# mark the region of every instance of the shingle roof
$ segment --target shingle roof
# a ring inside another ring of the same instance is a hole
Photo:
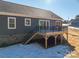
[[[27,6],[22,5],[14,3],[4,1],[0,1],[0,12],[7,12],[12,13],[23,14],[27,16],[28,17],[34,17],[39,18],[52,19],[56,18],[57,19],[63,19],[52,12],[47,10],[46,10],[38,8]]]

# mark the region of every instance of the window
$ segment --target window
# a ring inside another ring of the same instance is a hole
[[[49,30],[50,28],[50,21],[48,20],[39,20],[39,30]]]
[[[56,26],[60,26],[61,24],[61,22],[60,21],[56,21],[55,24]]]
[[[16,29],[16,18],[14,17],[8,17],[8,29]]]
[[[31,19],[29,18],[25,18],[25,26],[31,26]]]
[[[51,22],[51,26],[55,26],[55,21],[53,19]]]

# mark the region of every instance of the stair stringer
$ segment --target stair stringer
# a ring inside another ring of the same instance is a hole
[[[40,33],[38,32],[36,33],[29,39],[24,43],[27,44],[33,39],[31,38],[33,38],[38,34]]]

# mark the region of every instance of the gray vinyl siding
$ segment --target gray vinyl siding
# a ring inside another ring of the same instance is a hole
[[[36,28],[34,28],[36,26],[38,25],[38,20],[37,19],[34,19],[33,18],[31,19],[31,26],[26,26],[24,25],[24,19],[25,19],[25,17],[16,17],[16,16],[0,16],[0,35],[13,35],[13,34],[23,34],[23,33],[26,33],[33,29],[34,32],[36,30]],[[8,17],[16,17],[16,29],[8,29],[8,22],[7,19],[8,19]],[[33,28],[34,28],[34,29]]]
[[[26,17],[22,17],[10,16],[0,16],[0,35],[9,35],[20,34],[24,34],[30,31],[35,32],[39,31],[39,20],[41,20],[41,19],[35,18],[31,18],[31,26],[26,26],[24,25],[24,21]],[[8,17],[16,17],[16,29],[8,29]],[[53,31],[54,30],[55,32],[56,30],[57,32],[56,27],[59,27],[61,31],[62,25],[61,27],[52,25],[54,23],[56,22],[54,21],[60,21],[58,20],[50,20],[50,27],[51,25],[50,29]],[[47,19],[42,19],[44,20],[45,20]]]

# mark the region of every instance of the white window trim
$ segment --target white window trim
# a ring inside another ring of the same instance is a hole
[[[50,29],[50,20],[43,20],[39,20],[39,27],[41,24],[40,22],[43,21],[47,22],[48,21],[49,23],[49,31]],[[46,23],[46,25],[47,25],[47,24]],[[40,29],[39,28],[39,30],[40,30]]]
[[[8,17],[8,29],[16,29],[16,17]],[[15,24],[15,28],[14,26],[13,28],[9,26],[9,21],[10,19],[14,19]]]
[[[25,18],[24,25],[27,26],[31,26],[31,18]],[[30,24],[28,25],[26,24],[26,20],[29,20],[30,22]]]
[[[49,27],[50,25],[50,20],[39,20],[39,25],[40,27],[40,22],[43,21],[48,21],[49,23]],[[46,23],[46,25],[47,25],[47,24]]]

